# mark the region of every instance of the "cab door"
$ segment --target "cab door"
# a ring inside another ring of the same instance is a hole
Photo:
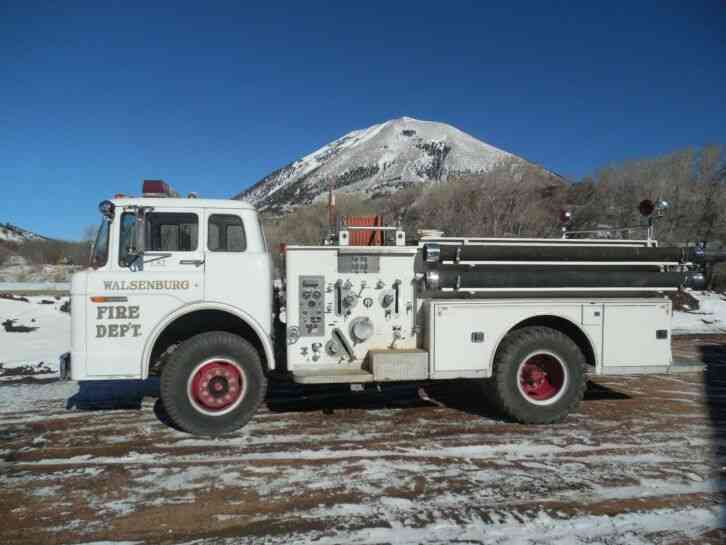
[[[110,253],[107,266],[89,275],[88,293],[90,306],[86,315],[87,361],[87,377],[92,378],[142,378],[143,371],[142,352],[149,335],[160,321],[179,308],[203,299],[205,262],[201,236],[203,232],[203,214],[198,211],[156,207],[145,217],[145,250],[142,263],[140,257],[129,267],[127,259],[135,218],[134,211],[123,211],[114,221],[112,241],[116,241]]]
[[[272,315],[272,279],[271,260],[257,215],[254,210],[221,208],[222,209],[206,209],[206,270],[205,301],[224,304],[240,310],[252,319],[269,335],[271,331]]]

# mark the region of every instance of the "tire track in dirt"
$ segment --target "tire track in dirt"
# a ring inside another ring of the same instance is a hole
[[[141,410],[63,412],[61,400],[36,402],[33,410],[0,413],[2,489],[0,493],[1,541],[22,544],[87,542],[105,540],[137,540],[147,543],[257,543],[263,538],[272,543],[332,543],[443,542],[458,539],[477,544],[494,535],[502,543],[516,543],[526,529],[538,529],[543,543],[557,543],[565,531],[583,542],[594,537],[621,541],[697,543],[715,536],[724,485],[721,465],[726,458],[726,375],[707,373],[660,377],[614,377],[594,381],[579,412],[560,425],[544,427],[515,425],[501,420],[484,406],[480,392],[466,383],[429,386],[425,392],[435,403],[422,400],[415,388],[400,388],[390,392],[320,394],[286,386],[274,394],[249,426],[233,436],[219,439],[194,438],[161,423],[158,403],[145,402]]]

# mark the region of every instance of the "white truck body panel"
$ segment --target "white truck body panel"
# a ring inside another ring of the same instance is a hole
[[[585,335],[593,349],[595,360],[595,373],[600,374],[628,372],[627,368],[644,372],[658,372],[671,364],[670,336],[671,301],[664,298],[600,299],[510,299],[488,300],[435,299],[427,302],[425,346],[430,355],[431,378],[490,377],[496,350],[506,334],[520,323],[531,318],[550,316],[563,319],[579,329]],[[660,339],[657,335],[658,331],[665,332]]]
[[[672,313],[672,302],[666,299],[657,303],[635,300],[605,305],[603,332],[603,373],[633,373],[656,369],[663,371],[672,363],[670,340],[670,324]],[[660,339],[654,332],[661,331]]]

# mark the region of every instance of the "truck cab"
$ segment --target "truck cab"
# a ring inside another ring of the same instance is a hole
[[[75,380],[116,379],[143,379],[148,377],[155,363],[172,352],[187,335],[207,330],[230,331],[240,334],[255,348],[265,365],[274,365],[272,346],[272,264],[258,216],[253,206],[244,201],[180,198],[162,181],[146,181],[142,197],[117,196],[100,204],[102,218],[92,253],[91,267],[74,275],[72,281],[72,362],[69,375]]]

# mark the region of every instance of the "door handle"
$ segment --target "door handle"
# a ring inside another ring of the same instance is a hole
[[[182,265],[194,265],[198,267],[199,266],[203,265],[206,261],[203,259],[188,259],[184,260],[180,260],[179,263]]]

